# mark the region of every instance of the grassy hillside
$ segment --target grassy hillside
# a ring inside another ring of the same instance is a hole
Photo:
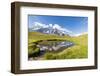
[[[54,39],[65,40],[67,40],[65,39],[70,40],[71,37],[67,36],[61,36],[55,35],[45,34],[37,32],[29,32],[28,35],[28,41],[29,43],[34,42],[41,40],[47,40]]]
[[[75,37],[74,36],[71,40],[76,44],[74,46],[70,47],[59,53],[54,54],[56,53],[46,53],[44,57],[44,59],[73,59],[86,58],[88,57],[88,52],[87,48],[88,50],[87,37],[89,36],[85,35],[81,35],[83,36]]]
[[[35,42],[36,42],[40,40],[56,40],[54,39],[59,40],[65,40],[70,41],[75,43],[75,45],[66,49],[61,52],[56,53],[52,52],[46,52],[44,56],[41,58],[45,60],[45,59],[49,60],[50,59],[72,59],[87,58],[88,56],[88,49],[87,51],[88,47],[87,41],[88,43],[87,39],[88,41],[88,35],[87,34],[76,37],[63,36],[53,35],[44,34],[37,32],[29,32],[28,37],[28,45],[29,43],[28,48],[28,53],[31,54],[32,52],[36,52],[36,54],[39,50],[39,48],[33,48],[33,45],[35,47],[37,46],[32,43]]]

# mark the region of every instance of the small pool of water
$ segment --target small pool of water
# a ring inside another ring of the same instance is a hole
[[[70,47],[74,45],[75,44],[69,41],[42,41],[38,43],[37,46],[38,47],[40,48],[40,51],[57,51],[62,49],[62,51],[65,47],[66,48]]]
[[[38,59],[42,58],[43,55],[47,52],[54,52],[55,53],[63,51],[63,50],[75,45],[74,43],[69,41],[65,41],[59,40],[60,41],[56,40],[55,41],[53,40],[42,40],[44,41],[40,41],[32,44],[36,45],[36,48],[39,48],[39,52],[37,56],[33,56],[33,54],[32,57],[34,57],[35,60],[40,60]],[[33,46],[33,48],[34,48],[34,47]],[[31,58],[31,57],[30,56],[30,58]]]

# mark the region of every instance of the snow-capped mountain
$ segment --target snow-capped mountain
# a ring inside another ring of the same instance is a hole
[[[60,36],[65,35],[69,35],[69,37],[72,32],[67,29],[64,28],[57,24],[48,24],[48,25],[37,22],[35,22],[32,28],[29,28],[29,31],[35,31],[47,34],[53,34],[62,35]]]

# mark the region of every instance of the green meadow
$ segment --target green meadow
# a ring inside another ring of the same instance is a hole
[[[62,36],[47,34],[45,34],[37,32],[29,32],[28,35],[28,56],[32,58],[30,59],[34,59],[33,60],[37,57],[38,57],[40,50],[36,45],[36,43],[37,45],[39,41],[46,40],[52,40],[61,41],[61,40],[73,42],[75,44],[73,46],[66,48],[62,51],[60,52],[55,52],[51,51],[53,52],[49,51],[45,52],[46,53],[39,58],[37,59],[40,60],[51,60],[55,59],[53,60],[58,59],[78,59],[87,58],[88,56],[88,35],[86,34],[75,37],[66,36]]]

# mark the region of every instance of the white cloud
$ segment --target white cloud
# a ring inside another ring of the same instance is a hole
[[[53,24],[49,24],[49,27],[53,27]]]
[[[54,28],[61,29],[61,26],[57,25],[59,24],[54,24],[53,28],[56,29]]]
[[[49,27],[45,24],[43,24],[38,22],[34,22],[34,26],[38,26],[46,28],[44,27]]]
[[[79,37],[77,36],[88,34],[88,32],[82,32],[84,33],[75,34],[74,36]]]
[[[49,26],[46,25],[38,22],[34,22],[33,25],[32,29],[35,30],[37,30],[41,28],[45,28]]]

